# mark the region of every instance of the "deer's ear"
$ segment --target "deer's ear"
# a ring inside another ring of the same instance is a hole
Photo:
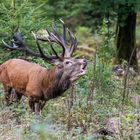
[[[63,66],[62,64],[58,64],[57,66],[60,70],[61,68],[62,70]]]
[[[51,62],[52,65],[57,66],[61,64],[62,66],[63,63],[64,62],[59,59],[53,59]]]

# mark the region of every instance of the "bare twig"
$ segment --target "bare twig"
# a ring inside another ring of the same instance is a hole
[[[68,119],[67,126],[69,132],[71,128],[71,116],[72,118],[71,110],[73,106],[74,102],[74,90],[75,88],[73,83],[71,89],[68,99],[66,99],[66,103],[65,101],[68,112]]]
[[[124,83],[123,94],[122,105],[124,105],[126,95],[127,83],[128,75],[131,62],[134,52],[135,51],[137,47],[134,47],[134,48],[129,59],[128,65],[124,76]]]

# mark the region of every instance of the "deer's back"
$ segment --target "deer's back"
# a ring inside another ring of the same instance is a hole
[[[32,91],[41,88],[42,84],[43,77],[44,77],[47,70],[39,65],[37,64],[31,63],[24,60],[18,59],[12,59],[7,61],[0,66],[1,67],[0,80],[4,85],[14,88],[19,91],[24,93],[25,91],[27,92],[31,90]]]

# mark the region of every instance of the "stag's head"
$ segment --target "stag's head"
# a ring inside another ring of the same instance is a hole
[[[24,43],[22,38],[21,33],[17,32],[14,36],[13,40],[12,41],[12,46],[11,46],[7,44],[3,41],[6,47],[10,49],[23,51],[31,55],[39,57],[51,64],[56,66],[57,72],[63,72],[63,76],[65,77],[69,77],[70,81],[72,82],[78,79],[83,75],[85,75],[86,71],[87,61],[86,59],[77,59],[71,56],[76,49],[77,47],[77,40],[73,35],[69,29],[65,27],[65,25],[63,21],[61,21],[62,25],[62,35],[61,35],[57,32],[57,28],[55,24],[53,23],[51,33],[47,28],[46,31],[47,35],[46,38],[44,38],[40,37],[33,33],[37,46],[39,53],[34,52],[30,49],[26,47]],[[41,41],[50,43],[49,44],[54,54],[55,55],[49,56],[45,54],[44,53],[41,48],[39,42],[41,42]],[[62,52],[61,54],[58,54],[55,47],[57,47],[53,45],[56,44],[61,48]]]

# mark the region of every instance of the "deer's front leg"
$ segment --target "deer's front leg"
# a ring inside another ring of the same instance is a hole
[[[41,115],[43,107],[45,106],[46,101],[42,100],[40,100],[36,102],[35,107],[35,112],[36,114],[40,114]]]
[[[31,112],[35,112],[35,102],[33,98],[34,97],[29,97],[29,104],[30,110]]]
[[[15,96],[16,94],[15,98],[15,102],[19,102],[20,101],[22,97],[22,93],[19,92],[15,90]]]
[[[12,88],[5,85],[2,86],[4,86],[5,96],[6,105],[10,105],[11,103],[11,92]]]
[[[41,111],[43,109],[46,103],[46,101],[44,100],[42,101],[41,102]]]

